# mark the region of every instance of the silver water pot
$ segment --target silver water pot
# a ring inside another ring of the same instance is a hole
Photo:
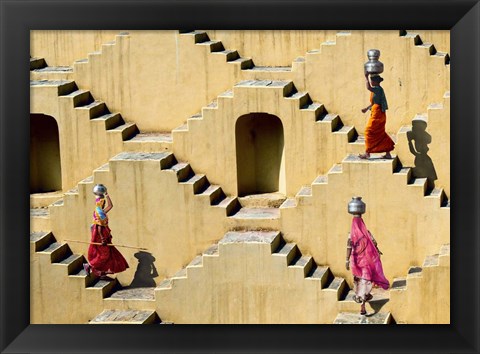
[[[107,191],[107,188],[102,184],[96,184],[93,189],[93,193],[98,196],[100,195],[104,195]]]
[[[362,197],[352,197],[352,199],[348,204],[348,213],[360,215],[365,213],[366,209],[366,204],[362,201]]]
[[[364,64],[365,72],[371,74],[379,74],[383,73],[384,69],[384,67],[383,63],[378,60],[380,56],[380,51],[376,49],[371,49],[367,51],[367,56],[369,60]]]

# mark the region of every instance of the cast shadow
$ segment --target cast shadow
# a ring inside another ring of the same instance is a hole
[[[135,272],[134,278],[128,288],[156,287],[156,284],[154,280],[155,277],[158,277],[158,273],[154,264],[155,258],[152,254],[144,251],[139,251],[133,255],[138,259],[138,263],[137,268]]]
[[[412,130],[407,133],[408,144],[410,152],[415,156],[414,163],[414,167],[412,170],[413,177],[418,178],[427,178],[427,183],[428,189],[433,189],[435,186],[435,180],[437,180],[437,176],[435,168],[431,158],[427,154],[429,150],[428,145],[431,143],[432,139],[431,135],[426,131],[427,125],[427,121],[417,119],[412,121]]]

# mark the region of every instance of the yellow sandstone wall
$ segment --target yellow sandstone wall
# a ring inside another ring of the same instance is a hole
[[[49,206],[52,231],[57,240],[90,241],[90,227],[95,204],[92,189],[95,184],[100,183],[107,185],[114,207],[109,213],[110,226],[115,244],[143,247],[155,257],[159,276],[155,281],[160,281],[167,276],[171,276],[180,268],[184,266],[200,252],[222,237],[226,230],[226,209],[221,206],[211,206],[209,194],[194,195],[192,183],[179,183],[175,170],[161,170],[162,165],[164,169],[170,166],[171,154],[123,153],[111,160],[109,164],[95,171],[92,178],[87,179],[78,185],[78,190],[66,193],[62,205],[53,205]],[[124,248],[120,248],[131,267],[126,272],[119,274],[119,281],[128,285],[133,278],[138,262],[134,255],[139,250]],[[86,254],[88,245],[77,243],[68,243],[74,253]]]
[[[296,242],[302,250],[311,255],[320,264],[328,264],[336,275],[352,280],[345,266],[347,237],[351,227],[351,217],[347,212],[347,205],[353,196],[361,196],[367,207],[363,218],[367,227],[375,237],[383,254],[382,259],[385,274],[390,281],[406,273],[410,266],[421,264],[426,256],[434,253],[444,244],[450,241],[450,208],[441,207],[439,196],[424,196],[425,182],[419,180],[409,185],[409,172],[404,170],[393,173],[393,160],[383,160],[366,162],[354,157],[347,157],[342,164],[336,166],[325,176],[320,176],[312,182],[311,189],[306,193],[299,193],[294,200],[281,206],[281,229],[286,240]]]
[[[390,306],[392,314],[397,321],[401,323],[412,324],[422,324],[427,323],[446,324],[450,324],[450,245],[444,245],[436,255],[428,257],[424,263],[421,272],[409,274],[406,278],[406,288],[399,290],[392,290],[390,293]]]
[[[325,104],[329,112],[340,114],[345,122],[355,125],[359,131],[363,132],[367,118],[360,109],[368,104],[368,93],[364,88],[363,69],[367,50],[375,47],[382,51],[381,60],[385,63],[384,84],[390,106],[387,129],[390,133],[394,133],[417,113],[422,113],[429,104],[439,102],[449,87],[449,69],[443,56],[435,55],[430,56],[428,48],[415,46],[413,38],[400,37],[399,31],[363,31],[341,32],[335,36],[335,43],[329,39],[333,33],[324,34],[307,31],[284,31],[280,36],[266,30],[258,41],[250,33],[213,31],[215,36],[226,35],[225,49],[238,50],[241,57],[249,57],[249,53],[242,53],[241,49],[229,45],[244,46],[249,52],[254,50],[264,56],[283,51],[278,57],[282,64],[262,63],[259,58],[259,65],[284,65],[293,66],[291,71],[281,73],[283,79],[293,80],[299,89],[308,91],[314,100]],[[172,31],[130,31],[128,35],[116,35],[114,44],[104,42],[100,52],[88,54],[88,60],[75,63],[75,79],[80,88],[88,88],[98,98],[108,102],[112,109],[121,111],[127,121],[135,121],[142,131],[168,131],[180,125],[190,116],[196,113],[235,83],[244,79],[272,77],[270,71],[240,70],[240,65],[227,62],[225,54],[210,52],[210,44],[195,43],[193,36]],[[295,61],[300,54],[306,57],[306,62]],[[266,50],[259,43],[268,43],[272,51]],[[298,47],[292,45],[292,39],[299,43]],[[321,44],[322,35],[328,41]],[[448,30],[441,38],[448,38]],[[86,52],[78,60],[86,57]]]
[[[334,40],[337,30],[321,30],[315,31],[295,30],[206,30],[210,38],[220,40],[224,43],[225,48],[235,48],[242,56],[252,58],[256,66],[291,66],[294,59],[300,56],[304,56],[307,51],[319,48],[321,43],[328,40]]]
[[[408,30],[407,32],[420,34],[419,35],[424,43],[432,43],[439,52],[450,53],[450,32],[443,30]]]
[[[345,270],[345,246],[351,219],[345,208],[353,195],[360,195],[368,205],[364,220],[378,241],[387,278],[403,277],[411,266],[416,266],[450,240],[449,207],[442,206],[441,189],[427,197],[425,180],[411,178],[411,171],[395,168],[396,161],[359,161],[346,156],[363,150],[362,143],[352,144],[353,125],[362,134],[367,117],[359,112],[369,101],[362,74],[367,50],[374,47],[382,51],[381,61],[385,63],[384,84],[389,104],[387,131],[398,134],[397,153],[404,167],[415,163],[408,147],[407,133],[416,114],[428,113],[429,153],[438,174],[436,185],[449,194],[449,98],[442,98],[449,89],[449,67],[442,56],[429,55],[429,49],[414,46],[412,38],[400,37],[399,31],[385,32],[357,31],[335,35],[335,41],[316,46],[301,60],[294,59],[323,36],[328,40],[328,31],[316,34],[305,31],[288,31],[279,35],[267,30],[258,42],[270,41],[272,55],[255,46],[257,38],[249,33],[213,31],[212,40],[225,35],[225,49],[243,42],[243,50],[259,65],[293,65],[291,70],[241,70],[242,62],[228,63],[226,53],[211,53],[212,43],[195,44],[196,35],[169,31],[132,31],[104,41],[100,32],[88,32],[83,43],[69,49],[69,40],[83,41],[80,34],[32,31],[32,56],[45,56],[49,65],[73,65],[70,56],[89,59],[74,64],[75,82],[80,89],[90,91],[94,98],[105,102],[111,112],[117,112],[143,132],[173,131],[173,151],[178,160],[190,163],[196,173],[205,173],[211,183],[220,185],[226,195],[237,195],[237,151],[235,129],[238,117],[254,113],[275,115],[282,121],[284,146],[277,188],[291,198],[280,209],[281,220],[255,222],[228,218],[226,205],[213,205],[213,189],[199,194],[196,183],[178,183],[185,165],[169,170],[169,155],[140,153],[116,154],[127,149],[121,131],[107,133],[105,121],[91,121],[92,107],[75,107],[88,93],[80,92],[59,97],[59,84],[31,84],[31,114],[48,114],[56,119],[59,130],[63,190],[78,186],[65,194],[63,201],[50,206],[49,224],[57,240],[89,241],[94,199],[91,189],[95,183],[105,183],[115,205],[109,215],[114,242],[146,248],[155,258],[158,272],[157,283],[174,274],[234,227],[278,229],[287,241],[297,243],[301,250],[351,283],[351,274]],[[157,299],[158,314],[182,308],[188,300],[183,297],[199,284],[217,284],[221,290],[217,308],[205,307],[203,318],[192,319],[187,312],[180,322],[296,322],[330,322],[333,315],[311,314],[312,306],[335,306],[309,287],[268,262],[271,258],[262,247],[232,246],[202,274],[174,290],[178,295],[168,299],[172,307]],[[84,322],[93,316],[80,308],[70,313],[53,305],[68,293],[79,293],[71,302],[85,305],[89,300],[76,280],[65,281],[65,269],[48,263],[46,255],[31,254],[34,322]],[[421,283],[409,282],[408,309],[397,312],[401,321],[444,322],[445,318],[423,312],[415,318],[415,296],[424,305],[436,291],[432,283],[445,280],[450,268],[446,264],[442,271],[425,270]],[[288,314],[252,310],[272,305],[274,309],[303,298],[299,308],[308,318],[295,318]],[[133,277],[137,263],[134,250],[121,249],[132,267],[117,278],[127,286]],[[284,297],[261,299],[265,288],[281,290],[286,278],[299,286],[284,291]],[[261,269],[272,278],[262,278],[257,270],[245,273],[237,268],[252,265],[261,259]],[[221,299],[247,300],[254,299],[238,311]],[[73,242],[68,244],[75,253],[86,254],[87,246]],[[61,38],[58,48],[43,55],[40,49]],[[235,297],[243,283],[252,285],[252,293]],[[425,31],[425,38],[441,38],[442,46],[449,40],[445,32],[437,37]],[[339,114],[347,128],[335,129],[335,114]],[[205,290],[192,304],[201,304],[209,293]],[[228,265],[232,271],[232,283],[224,282]],[[100,312],[104,303],[96,298],[93,310]],[[332,114],[325,120],[320,103]],[[255,52],[262,53],[257,62]]]
[[[368,119],[368,114],[364,114],[359,111],[369,104],[370,92],[365,89],[365,80],[363,76],[364,64],[368,59],[366,54],[369,49],[375,48],[381,51],[380,59],[384,64],[384,69],[382,86],[385,91],[389,107],[387,114],[387,132],[394,134],[403,125],[407,124],[418,113],[423,113],[430,103],[441,102],[443,96],[449,89],[449,66],[445,64],[445,58],[441,55],[431,55],[428,48],[414,45],[414,39],[406,37],[400,37],[398,31],[353,31],[349,33],[338,33],[335,42],[324,42],[319,51],[307,53],[304,65],[305,74],[303,83],[297,79],[296,83],[300,89],[306,89],[313,99],[323,103],[330,112],[334,112],[340,115],[344,121],[355,126],[359,132],[363,132]]]
[[[85,58],[89,52],[100,51],[102,44],[113,41],[116,35],[122,31],[116,30],[84,30],[80,31],[76,30],[32,30],[30,33],[30,53],[31,57],[44,58],[49,66],[72,66],[75,61]]]

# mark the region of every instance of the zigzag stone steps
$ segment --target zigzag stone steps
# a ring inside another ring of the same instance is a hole
[[[211,151],[205,151],[197,148],[197,142],[204,139],[215,130],[214,121],[225,120],[224,126],[233,125],[235,121],[229,112],[237,106],[242,107],[253,98],[255,102],[250,103],[254,111],[274,113],[281,117],[283,124],[290,127],[289,131],[295,133],[285,133],[285,139],[294,139],[293,135],[304,134],[314,137],[318,141],[320,146],[315,150],[309,147],[305,153],[308,157],[298,160],[292,168],[286,172],[288,181],[301,181],[317,165],[316,171],[328,168],[329,162],[333,162],[343,157],[346,152],[357,153],[364,151],[364,140],[360,138],[354,127],[344,125],[338,115],[328,113],[323,105],[319,103],[314,103],[306,92],[298,92],[292,81],[272,80],[244,80],[236,84],[233,89],[222,94],[210,105],[188,118],[185,123],[172,131],[173,143],[173,150],[180,159],[197,162],[199,168],[216,180],[225,181],[233,180],[229,166],[215,169],[209,164],[200,158],[200,150],[205,154],[212,154],[212,159],[223,160],[222,151],[226,148],[230,149],[229,145],[224,146],[223,150],[214,146],[210,147]],[[231,182],[222,185],[228,193],[238,192]],[[321,151],[320,147],[325,149],[329,152],[326,157],[320,155],[315,151]],[[269,107],[276,99],[280,102],[275,108]],[[289,185],[286,185],[286,194],[291,193]],[[287,111],[292,113],[277,113],[276,110]]]
[[[390,300],[391,304],[389,308],[399,323],[449,323],[450,319],[449,313],[450,293],[449,279],[450,267],[450,244],[445,244],[440,247],[439,253],[425,257],[422,267],[414,266],[409,268],[407,276],[395,278],[390,289]],[[426,292],[430,295],[431,300],[425,301],[421,304],[418,303],[419,291]],[[426,276],[430,285],[426,288],[424,284]],[[439,301],[435,296],[444,295]],[[448,274],[447,279],[441,278]]]
[[[68,245],[69,244],[57,242],[51,232],[36,232],[30,234],[31,252],[39,257],[46,257],[48,260],[47,266],[60,267],[63,271],[63,275],[72,281],[80,280],[86,292],[91,293],[93,299],[101,299],[109,295],[118,285],[116,278],[110,281],[102,280],[92,275],[87,275],[82,265],[86,261],[83,255],[73,254]]]
[[[235,257],[236,252],[252,252],[257,255],[259,264],[263,264],[268,270],[270,266],[265,264],[270,258],[271,266],[278,267],[289,274],[282,285],[289,290],[296,283],[303,284],[323,293],[317,296],[324,296],[334,303],[328,303],[336,308],[338,300],[344,299],[349,289],[344,279],[333,276],[327,267],[317,265],[311,256],[301,254],[296,244],[285,242],[278,231],[232,231],[226,233],[222,239],[194,259],[184,268],[170,278],[163,281],[155,290],[157,300],[160,304],[160,313],[166,312],[165,318],[174,319],[169,317],[170,312],[175,317],[174,322],[182,323],[181,314],[176,313],[162,305],[173,296],[184,296],[188,292],[191,296],[190,301],[194,302],[195,292],[188,291],[189,283],[194,284],[212,271],[224,258],[224,262],[231,257]],[[210,287],[212,291],[217,291],[214,283],[219,282],[219,286],[225,282],[230,282],[229,278],[211,278],[205,283],[212,284],[203,289],[197,288],[199,292],[209,291]],[[231,258],[232,268],[225,269],[228,272],[243,272],[240,259]],[[207,319],[198,318],[199,314],[195,314],[195,319],[201,323],[208,323]],[[249,288],[247,284],[243,292],[255,291],[256,287]],[[263,260],[259,252],[264,249],[265,255],[267,259]],[[236,276],[230,280],[235,284]],[[176,291],[178,287],[182,292]],[[189,311],[195,311],[194,307]],[[274,296],[265,294],[263,296]]]

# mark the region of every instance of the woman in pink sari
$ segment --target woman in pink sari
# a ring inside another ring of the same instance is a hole
[[[360,214],[354,214],[352,222],[351,230],[347,244],[347,255],[346,266],[347,270],[351,269],[354,277],[354,290],[355,292],[354,299],[357,303],[361,303],[361,314],[366,315],[365,303],[373,298],[370,293],[374,285],[379,286],[386,290],[390,286],[389,282],[384,275],[379,251],[375,240],[371,234],[367,229],[365,224]]]

